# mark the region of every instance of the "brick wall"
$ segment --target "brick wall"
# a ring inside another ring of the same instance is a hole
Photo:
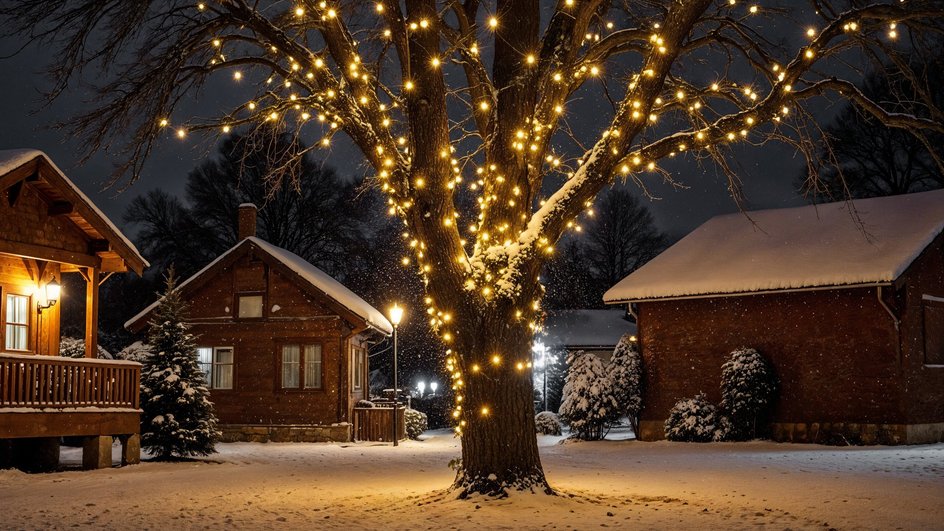
[[[875,288],[639,303],[639,337],[646,367],[646,391],[643,421],[663,421],[676,401],[703,391],[714,401],[720,401],[720,368],[732,350],[744,346],[755,347],[772,363],[781,382],[780,398],[774,413],[774,421],[788,423],[811,422],[895,423],[904,421],[902,381],[897,348],[897,333],[891,318],[878,304]]]

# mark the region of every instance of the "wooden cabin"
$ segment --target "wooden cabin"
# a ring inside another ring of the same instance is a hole
[[[116,227],[43,152],[34,150],[0,150],[0,315],[4,320],[0,332],[0,467],[11,464],[27,469],[42,470],[54,468],[58,463],[60,436],[85,436],[83,461],[88,469],[111,465],[112,435],[121,437],[124,462],[139,461],[139,423],[138,394],[140,365],[133,362],[93,359],[97,350],[99,286],[113,273],[131,271],[140,275],[148,263]],[[81,297],[85,299],[85,360],[59,357],[61,297]],[[80,275],[86,282],[86,293],[63,293],[59,288],[63,275]]]
[[[349,441],[352,437],[352,412],[356,401],[368,398],[368,347],[392,333],[393,327],[384,315],[333,278],[295,254],[256,237],[256,206],[246,203],[239,208],[239,243],[179,285],[182,297],[190,304],[189,324],[197,338],[200,359],[209,380],[211,396],[226,441]],[[133,332],[142,331],[159,303],[154,303],[124,325]]]
[[[942,441],[944,431],[944,190],[897,196],[715,217],[609,290],[604,297],[608,304],[628,304],[637,314],[639,344],[644,360],[646,382],[639,437],[648,440],[663,438],[663,424],[675,402],[702,392],[718,403],[721,366],[735,348],[755,347],[772,365],[780,380],[779,400],[770,419],[773,439],[786,441],[906,444]]]

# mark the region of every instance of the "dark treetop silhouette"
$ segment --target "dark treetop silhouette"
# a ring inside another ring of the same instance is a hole
[[[704,157],[727,172],[732,195],[738,196],[738,181],[731,168],[731,145],[781,140],[810,156],[815,122],[807,110],[810,99],[827,94],[842,96],[888,125],[921,134],[944,129],[930,100],[925,118],[903,113],[868,98],[853,82],[864,55],[907,66],[902,58],[942,29],[942,1],[880,2],[815,0],[789,9],[734,0],[640,1],[561,0],[543,9],[537,0],[354,1],[142,0],[130,6],[122,0],[5,0],[0,15],[9,31],[60,44],[62,51],[52,69],[60,92],[81,69],[100,69],[99,100],[69,123],[74,134],[87,139],[89,149],[117,149],[124,158],[115,175],[135,179],[155,141],[275,121],[292,134],[324,133],[308,150],[328,145],[341,130],[359,147],[388,198],[390,213],[401,218],[412,255],[403,261],[419,270],[426,281],[426,316],[444,343],[456,398],[454,415],[462,442],[462,460],[455,486],[463,493],[504,494],[508,488],[550,491],[541,466],[534,431],[529,342],[541,316],[539,271],[563,233],[577,226],[600,189],[617,179],[630,179],[644,188],[651,179],[673,179],[659,164],[670,157]],[[204,118],[183,116],[178,107],[212,79],[224,75],[233,79],[244,103]],[[594,98],[612,109],[592,115],[600,128],[582,139],[570,127],[567,105],[577,98]]]

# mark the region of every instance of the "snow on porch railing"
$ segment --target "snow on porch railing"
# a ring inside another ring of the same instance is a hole
[[[139,405],[140,364],[128,361],[92,359],[79,359],[47,356],[0,353],[0,408],[26,407],[31,408],[72,408],[79,407],[128,408],[137,409]]]

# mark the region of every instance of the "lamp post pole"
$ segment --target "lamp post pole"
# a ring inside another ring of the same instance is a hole
[[[394,389],[393,412],[393,446],[398,446],[398,377],[397,364],[398,336],[397,338],[398,325],[394,323],[393,338],[394,345],[393,354],[393,385]]]
[[[547,412],[547,362],[546,347],[542,347],[543,373],[543,391],[542,395],[544,400],[544,406],[543,410]]]
[[[390,321],[393,327],[393,390],[394,394],[393,403],[393,419],[392,423],[393,429],[393,445],[398,446],[398,369],[397,365],[398,345],[398,327],[403,316],[404,310],[398,304],[394,304],[389,311]]]

